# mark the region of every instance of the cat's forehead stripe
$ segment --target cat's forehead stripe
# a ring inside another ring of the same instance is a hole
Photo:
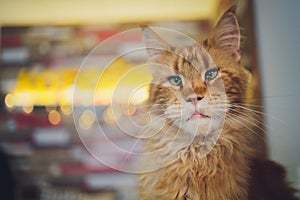
[[[209,68],[210,64],[210,59],[209,55],[204,48],[198,45],[194,45],[194,46],[187,47],[182,50],[181,55],[185,59],[190,63],[199,69],[199,66],[201,69],[205,69]]]
[[[175,71],[178,71],[179,70],[179,66],[181,62],[182,57],[181,59],[181,57],[177,57],[175,58],[174,58],[172,62],[172,66],[173,66]]]

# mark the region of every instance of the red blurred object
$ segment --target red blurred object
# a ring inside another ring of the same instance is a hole
[[[2,47],[6,48],[11,47],[9,48],[14,47],[18,47],[23,45],[23,40],[19,35],[9,36],[5,35],[7,36],[3,36],[2,43]]]
[[[51,124],[48,119],[48,115],[47,114],[35,113],[34,112],[29,115],[30,114],[19,113],[15,113],[13,119],[14,117],[14,119],[17,129],[24,129],[42,127],[53,127],[55,126]],[[59,124],[54,127],[60,126],[62,124]]]

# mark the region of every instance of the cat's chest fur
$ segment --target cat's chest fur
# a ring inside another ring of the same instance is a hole
[[[142,191],[144,192],[141,195],[142,199],[199,199],[203,200],[220,199],[247,199],[247,192],[245,188],[248,188],[248,179],[249,165],[248,160],[245,156],[244,151],[240,146],[238,142],[231,141],[228,139],[220,139],[218,143],[209,154],[204,157],[200,157],[200,150],[199,146],[193,144],[177,151],[177,158],[167,166],[153,172],[144,174],[140,176]]]
[[[149,124],[143,131],[142,135],[145,142],[144,151],[139,167],[144,173],[140,175],[140,199],[157,200],[173,200],[178,199],[207,200],[286,199],[295,199],[292,194],[295,190],[287,185],[284,180],[284,170],[274,164],[264,161],[255,164],[256,150],[252,145],[260,134],[256,132],[257,128],[263,131],[262,120],[252,108],[247,95],[251,79],[251,75],[242,65],[240,50],[240,34],[238,22],[233,7],[224,13],[213,30],[204,41],[182,48],[171,45],[149,28],[143,27],[143,36],[149,59],[153,76],[153,84],[150,84],[148,106],[150,105],[149,116]],[[279,173],[278,184],[270,178]],[[268,174],[269,170],[274,173]],[[197,142],[198,138],[203,139]]]
[[[144,40],[150,63],[156,63],[151,68],[153,76],[153,83],[150,87],[148,105],[154,105],[152,111],[162,112],[156,119],[151,121],[144,136],[150,136],[145,143],[145,157],[140,166],[143,170],[149,172],[140,175],[141,199],[156,199],[167,200],[171,199],[218,200],[243,200],[248,198],[249,164],[253,134],[248,133],[252,126],[248,122],[251,116],[246,113],[247,109],[239,110],[240,104],[244,102],[251,77],[249,73],[242,65],[240,51],[240,33],[237,19],[233,7],[223,15],[205,41],[181,48],[171,45],[149,28],[143,27]],[[204,139],[197,143],[197,137]],[[212,137],[213,143],[209,142]],[[157,109],[155,105],[160,105]]]

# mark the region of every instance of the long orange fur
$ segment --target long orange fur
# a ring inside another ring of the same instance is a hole
[[[174,125],[173,120],[166,119],[161,130],[155,135],[145,141],[145,152],[152,152],[160,152],[142,162],[141,166],[150,165],[160,165],[163,167],[151,172],[140,174],[140,198],[146,200],[159,199],[166,200],[170,199],[217,200],[243,200],[249,198],[249,194],[251,167],[251,161],[254,157],[255,152],[253,148],[253,144],[256,137],[251,130],[255,122],[251,120],[251,112],[245,109],[241,109],[235,108],[236,113],[230,113],[226,114],[225,121],[222,131],[216,143],[206,156],[201,156],[201,138],[195,137],[189,146],[182,145],[182,141],[190,137],[178,126]],[[233,10],[231,9],[224,14],[215,28],[205,41],[201,42],[201,45],[213,60],[221,74],[229,104],[241,104],[245,103],[246,95],[251,77],[249,72],[242,67],[239,49],[240,45],[240,36],[238,23]],[[197,74],[197,70],[189,63],[184,60],[196,60],[205,56],[197,46],[191,46],[183,48],[176,48],[170,46],[155,33],[147,27],[143,27],[146,37],[152,37],[149,42],[160,43],[155,45],[177,52],[182,56],[166,51],[161,51],[149,50],[149,58],[154,62],[169,66],[182,74],[191,81],[194,90],[198,96],[208,96],[208,90],[205,82]],[[162,86],[157,84],[152,84],[150,90],[149,104],[154,105],[165,105],[166,103],[176,103],[177,99],[168,88]],[[234,118],[234,116],[242,117],[249,116],[249,120],[242,121]],[[155,75],[157,79],[164,75],[157,71]],[[175,142],[174,135],[178,136]]]

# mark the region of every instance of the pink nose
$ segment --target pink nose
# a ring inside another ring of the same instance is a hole
[[[190,102],[194,105],[196,105],[198,102],[199,101],[203,98],[195,95],[190,95],[189,97],[188,95],[187,102]]]

